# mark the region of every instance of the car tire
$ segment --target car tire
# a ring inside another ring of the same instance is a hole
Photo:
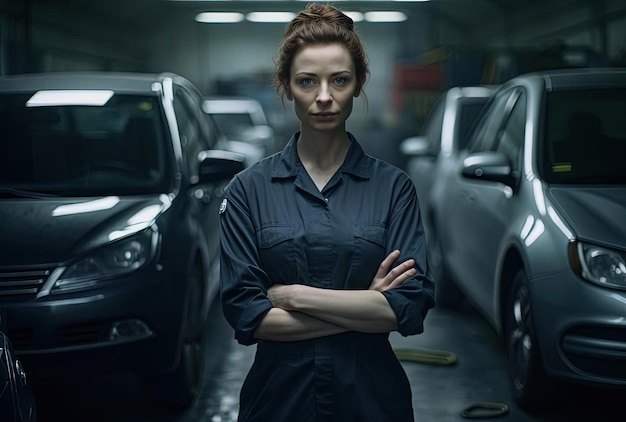
[[[188,295],[179,351],[180,355],[176,366],[172,371],[161,374],[147,376],[142,379],[143,388],[148,400],[162,407],[185,409],[189,407],[198,395],[202,386],[206,361],[206,344],[205,334],[207,322],[202,301],[204,296],[203,292],[202,273],[197,269],[192,276],[190,291]]]
[[[558,391],[565,391],[557,385],[556,381],[547,377],[540,359],[531,306],[529,288],[524,270],[518,270],[513,279],[507,297],[504,324],[504,338],[508,367],[508,378],[511,392],[518,406],[526,411],[533,412],[545,411],[555,406],[563,396]]]
[[[458,308],[461,304],[463,300],[463,296],[461,292],[449,275],[445,266],[441,244],[435,232],[428,240],[428,253],[429,265],[435,285],[435,302],[437,307],[452,309]]]

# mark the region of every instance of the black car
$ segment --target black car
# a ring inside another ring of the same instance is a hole
[[[59,73],[8,76],[0,79],[0,310],[16,353],[31,377],[42,378],[130,372],[139,376],[148,392],[167,403],[189,406],[200,387],[208,310],[218,292],[219,208],[225,184],[244,167],[242,155],[216,149],[217,139],[211,131],[201,109],[202,96],[190,81],[176,74],[143,74],[103,72]]]

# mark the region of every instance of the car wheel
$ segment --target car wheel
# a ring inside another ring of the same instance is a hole
[[[528,285],[524,270],[519,270],[515,275],[508,293],[504,326],[504,336],[508,366],[509,383],[516,403],[523,409],[530,411],[546,410],[560,398],[555,381],[548,378],[545,374],[539,355],[537,338],[535,333]]]
[[[443,258],[443,254],[440,242],[435,232],[428,240],[428,252],[429,266],[431,269],[431,274],[434,280],[435,286],[435,302],[438,307],[453,309],[459,307],[463,299],[463,296],[459,289],[449,276],[446,270]]]
[[[170,372],[146,377],[142,380],[145,392],[147,393],[148,399],[166,407],[186,408],[190,406],[201,389],[206,361],[205,332],[206,328],[206,317],[202,311],[203,289],[201,271],[195,271],[191,281],[191,290],[188,296],[180,347],[180,356],[174,370]]]

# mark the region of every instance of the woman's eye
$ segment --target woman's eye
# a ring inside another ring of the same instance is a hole
[[[300,84],[304,86],[309,86],[313,85],[313,80],[309,78],[305,78],[300,81]]]
[[[348,82],[347,78],[343,77],[338,77],[335,79],[335,83],[339,85],[344,85]]]

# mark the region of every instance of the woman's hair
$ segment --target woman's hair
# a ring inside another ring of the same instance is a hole
[[[306,46],[319,45],[340,44],[347,48],[351,55],[355,66],[357,86],[355,95],[359,95],[369,72],[366,53],[359,37],[355,31],[353,20],[338,9],[332,6],[312,3],[299,13],[288,25],[279,46],[278,54],[274,61],[275,67],[273,82],[280,97],[284,99],[285,89],[290,79],[290,70],[294,57],[299,50]]]

